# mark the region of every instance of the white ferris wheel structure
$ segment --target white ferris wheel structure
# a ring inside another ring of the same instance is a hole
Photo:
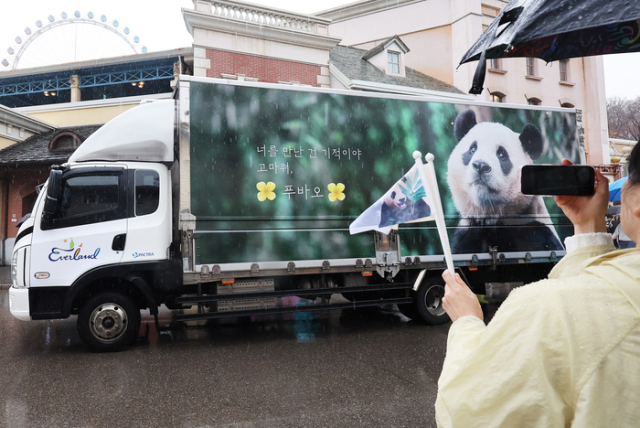
[[[27,26],[24,30],[24,34],[16,36],[13,44],[6,49],[6,55],[2,61],[0,69],[19,69],[68,63],[142,53],[146,53],[148,48],[140,45],[140,38],[133,34],[127,26],[121,26],[118,20],[109,20],[104,14],[97,16],[90,12],[83,16],[78,10],[70,16],[62,12],[59,19],[50,14],[45,21],[36,20],[34,28]]]

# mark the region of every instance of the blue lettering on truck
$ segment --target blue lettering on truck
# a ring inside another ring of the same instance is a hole
[[[154,253],[152,252],[146,252],[142,253],[134,252],[132,255],[133,258],[144,257],[149,257],[154,256]]]
[[[100,251],[100,247],[96,249],[93,254],[81,254],[82,244],[80,244],[76,249],[72,237],[69,244],[70,248],[66,249],[62,248],[54,247],[49,255],[49,260],[53,262],[60,261],[67,261],[90,260],[96,260],[98,255]],[[64,242],[66,243],[69,241],[65,239]]]
[[[49,256],[49,260],[54,262],[59,261],[84,260],[91,259],[96,260],[101,248],[97,248],[93,254],[80,254],[81,250],[80,248],[74,249],[67,249],[53,248]]]

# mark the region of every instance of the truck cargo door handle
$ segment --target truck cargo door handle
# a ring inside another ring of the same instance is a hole
[[[126,238],[126,234],[119,234],[114,237],[112,244],[112,250],[117,251],[123,251],[125,246]]]

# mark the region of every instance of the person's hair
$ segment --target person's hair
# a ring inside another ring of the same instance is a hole
[[[640,183],[640,140],[634,147],[631,152],[628,158],[629,177],[628,180],[632,186]]]

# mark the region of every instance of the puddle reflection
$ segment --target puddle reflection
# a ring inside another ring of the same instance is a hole
[[[163,340],[176,341],[202,340],[204,335],[218,344],[235,342],[250,339],[254,341],[269,341],[275,338],[289,340],[293,339],[300,344],[307,344],[315,342],[319,336],[339,332],[360,331],[389,328],[395,325],[412,322],[411,320],[400,313],[395,305],[376,307],[339,309],[315,311],[306,311],[302,309],[327,302],[319,298],[313,300],[292,296],[282,297],[278,306],[301,308],[294,313],[258,315],[241,317],[231,317],[202,321],[175,321],[176,315],[196,312],[197,308],[193,308],[187,311],[171,311],[165,308],[160,310],[159,321],[164,330],[158,335],[152,317],[143,317],[140,336],[146,336],[147,343],[154,345]],[[341,296],[333,296],[332,301],[344,302]]]

